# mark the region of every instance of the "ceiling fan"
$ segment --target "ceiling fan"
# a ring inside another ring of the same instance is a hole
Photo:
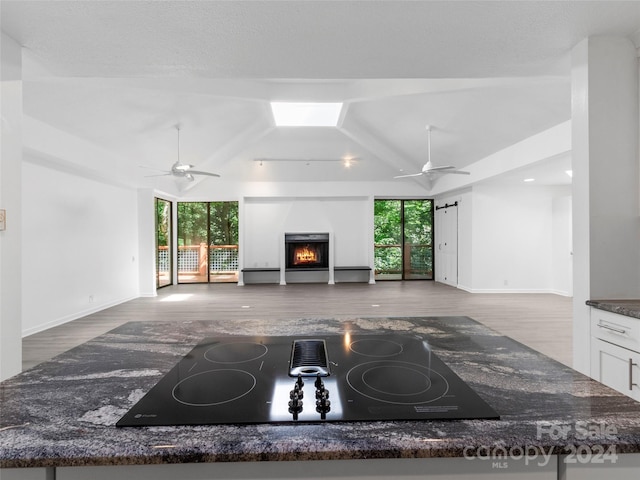
[[[176,125],[176,129],[178,133],[178,160],[172,165],[170,170],[160,174],[148,175],[145,177],[166,176],[170,175],[181,178],[185,178],[189,181],[194,181],[194,175],[203,175],[207,176],[220,177],[220,175],[214,173],[196,170],[194,170],[194,165],[189,164],[185,164],[180,161],[180,125]]]
[[[427,157],[428,161],[423,166],[421,172],[413,174],[409,174],[396,176],[393,178],[401,178],[414,177],[424,175],[430,176],[448,174],[457,174],[468,175],[471,173],[466,171],[456,170],[454,166],[433,166],[431,159],[431,130],[434,128],[430,125],[426,125],[426,129],[428,133],[428,155]]]

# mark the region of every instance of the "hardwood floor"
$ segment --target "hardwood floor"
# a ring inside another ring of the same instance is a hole
[[[572,351],[572,298],[549,294],[473,294],[432,281],[389,282],[379,282],[374,285],[355,283],[325,284],[251,285],[239,287],[235,284],[185,284],[161,288],[155,298],[139,298],[28,337],[23,338],[23,370],[34,366],[129,321],[146,321],[180,319],[204,319],[223,316],[230,321],[247,319],[302,318],[328,317],[342,319],[361,317],[433,316],[459,315],[468,316],[502,333],[567,365],[571,365]]]

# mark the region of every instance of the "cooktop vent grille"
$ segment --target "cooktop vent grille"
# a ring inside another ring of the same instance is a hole
[[[294,340],[292,348],[292,352],[289,375],[293,376],[328,376],[330,372],[325,341],[321,339],[307,339],[303,340]]]

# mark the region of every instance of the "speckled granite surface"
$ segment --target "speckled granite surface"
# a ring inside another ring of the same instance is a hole
[[[640,299],[630,299],[628,300],[590,300],[585,303],[588,305],[603,310],[619,314],[636,318],[640,318]]]
[[[544,356],[465,317],[355,318],[348,322],[329,319],[302,319],[295,321],[238,321],[131,322],[0,384],[0,467],[20,467],[289,460],[426,457],[458,457],[476,454],[482,448],[536,448],[557,454],[571,445],[615,445],[617,453],[640,452],[640,404]],[[428,337],[435,353],[501,414],[500,421],[423,421],[344,423],[126,428],[116,429],[115,422],[188,352],[202,337],[220,335],[289,335],[342,334],[346,332],[382,334],[390,331],[419,334]]]

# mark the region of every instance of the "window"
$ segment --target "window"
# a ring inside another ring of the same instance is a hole
[[[180,202],[178,206],[178,283],[238,282],[238,202]]]
[[[374,244],[375,276],[376,280],[398,280],[433,279],[433,200],[374,200]]]

